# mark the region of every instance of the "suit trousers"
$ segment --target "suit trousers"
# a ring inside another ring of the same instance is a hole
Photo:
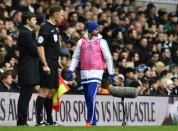
[[[28,85],[30,86],[25,86],[21,87],[20,91],[20,95],[18,101],[18,114],[17,121],[17,125],[27,125],[27,118],[28,114],[29,102],[31,98],[33,92],[34,86],[35,85]]]

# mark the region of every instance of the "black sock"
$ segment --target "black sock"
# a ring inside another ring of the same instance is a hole
[[[45,108],[47,116],[47,122],[49,123],[53,123],[52,114],[52,106],[53,102],[52,98],[46,98],[45,101]]]
[[[45,103],[45,98],[40,96],[38,96],[36,100],[36,111],[37,115],[36,113],[36,119],[37,123],[40,123],[43,119],[43,107]]]

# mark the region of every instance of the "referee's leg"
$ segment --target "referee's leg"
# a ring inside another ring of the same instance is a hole
[[[47,98],[49,91],[49,89],[42,87],[41,86],[36,100],[36,125],[40,125],[43,124],[43,108],[45,103],[45,99]]]

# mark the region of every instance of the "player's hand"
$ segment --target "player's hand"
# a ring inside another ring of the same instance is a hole
[[[68,81],[69,86],[70,85],[73,85],[75,83],[72,81]]]
[[[50,69],[48,65],[44,65],[43,67],[43,71],[49,75],[50,75]]]
[[[113,85],[115,82],[115,75],[113,74],[108,77],[110,77],[110,81]]]
[[[68,70],[67,73],[67,81],[72,81],[73,80],[73,76],[72,71]]]

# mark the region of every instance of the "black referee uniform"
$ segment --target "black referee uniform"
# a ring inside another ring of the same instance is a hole
[[[40,88],[53,89],[57,89],[58,87],[58,66],[59,68],[58,59],[60,54],[59,35],[58,31],[56,30],[56,26],[52,24],[48,21],[46,21],[44,25],[43,24],[39,32],[39,36],[37,41],[37,45],[39,46],[43,46],[45,54],[46,61],[50,69],[50,74],[47,74],[47,73],[43,71],[43,64],[45,64],[41,62],[39,67],[40,75]],[[54,123],[52,117],[52,98],[46,98],[39,96],[38,95],[36,103],[37,113],[37,125],[41,125],[43,123],[42,121],[43,117],[42,113],[43,105],[44,105],[46,110],[47,116],[47,123],[51,125],[55,124]]]
[[[38,46],[43,46],[44,48],[46,60],[49,67],[51,71],[50,70],[50,75],[44,72],[43,69],[43,65],[41,62],[40,67],[40,84],[41,88],[45,87],[46,88],[52,89],[54,88],[58,88],[58,66],[59,68],[58,60],[60,53],[59,36],[59,34],[57,30],[55,25],[53,25],[47,21],[46,22],[44,25],[43,24],[40,30],[38,40],[37,42]]]

